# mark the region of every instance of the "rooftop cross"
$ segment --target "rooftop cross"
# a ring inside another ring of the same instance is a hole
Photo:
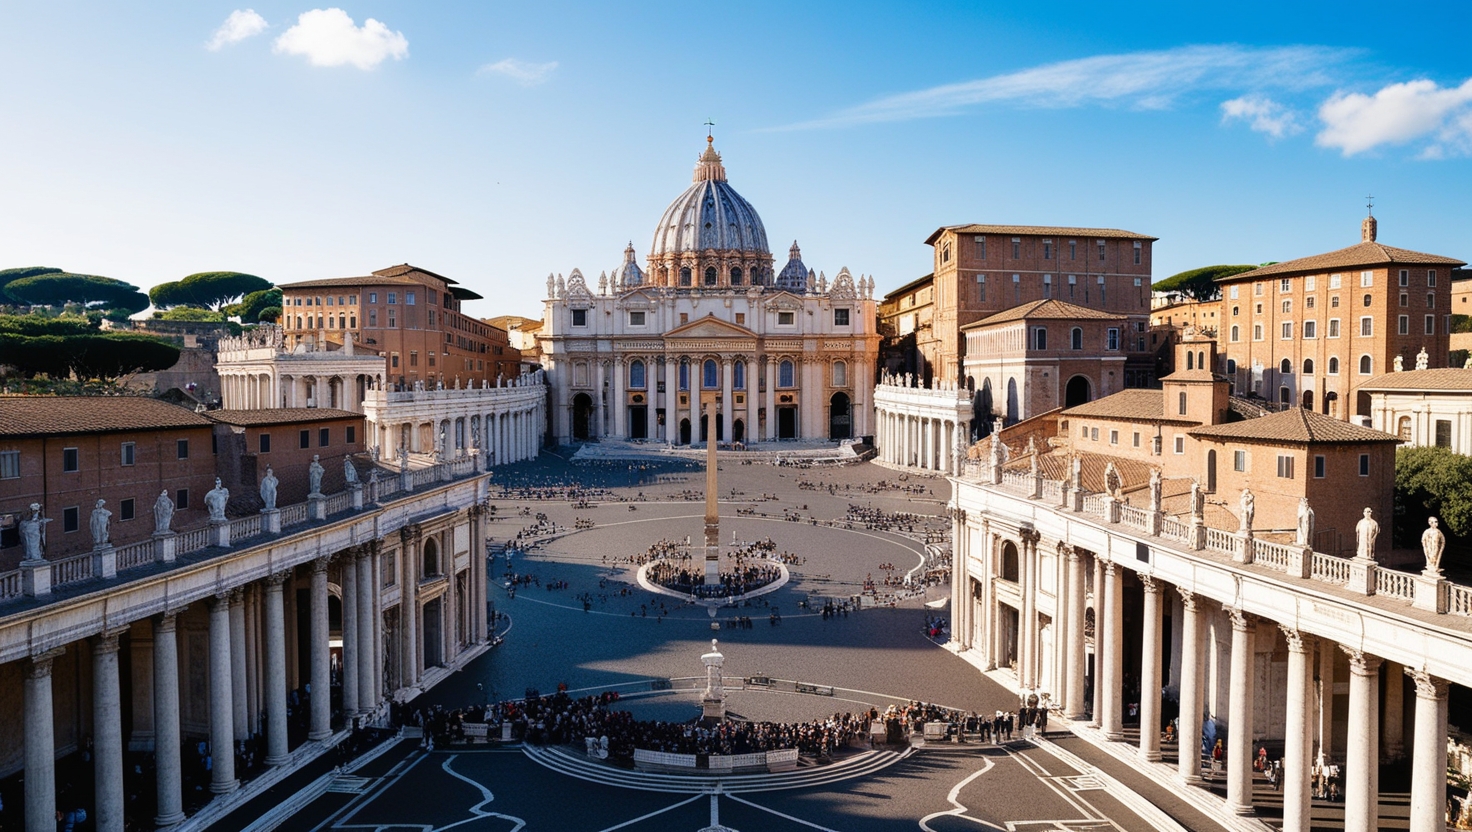
[[[715,123],[712,119],[708,118],[706,122],[704,122],[704,126],[707,126],[708,130],[708,141],[713,140],[713,127]]]
[[[1369,215],[1373,216],[1373,195],[1367,195],[1367,210]]]

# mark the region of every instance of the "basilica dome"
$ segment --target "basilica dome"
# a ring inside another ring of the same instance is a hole
[[[686,253],[713,251],[735,252],[770,256],[765,230],[761,220],[754,208],[728,184],[721,159],[708,138],[708,145],[695,167],[692,185],[669,205],[656,228],[650,253],[651,259]]]

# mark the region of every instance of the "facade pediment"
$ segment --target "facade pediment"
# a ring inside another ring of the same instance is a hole
[[[658,303],[657,299],[644,289],[636,289],[625,294],[617,301],[616,306],[622,309],[631,309],[635,310],[642,309],[654,309]]]
[[[789,292],[783,291],[772,296],[764,302],[764,307],[770,311],[779,310],[794,310],[801,309],[803,305],[800,297]]]
[[[757,338],[756,333],[745,327],[717,319],[712,315],[678,327],[666,333],[665,338],[709,339],[714,338]]]

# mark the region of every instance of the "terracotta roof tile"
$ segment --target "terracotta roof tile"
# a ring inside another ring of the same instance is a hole
[[[1146,241],[1155,241],[1159,238],[1118,229],[1049,226],[968,224],[941,227],[931,234],[926,241],[930,245],[943,231],[953,231],[959,234],[1044,235],[1098,239],[1130,239]]]
[[[282,290],[315,288],[362,287],[382,285],[397,285],[424,286],[422,282],[402,277],[371,276],[333,278],[303,281],[279,285]]]
[[[1349,247],[1330,252],[1277,263],[1247,272],[1217,279],[1221,283],[1230,283],[1270,276],[1389,265],[1400,264],[1463,266],[1464,262],[1453,258],[1429,254],[1384,245],[1377,242],[1363,242]]]
[[[1414,370],[1385,374],[1371,379],[1360,386],[1360,390],[1413,390],[1436,391],[1472,391],[1472,369],[1454,368],[1435,368],[1437,369]]]
[[[1110,313],[1084,307],[1053,299],[1025,303],[1002,311],[962,327],[963,330],[1019,320],[1071,320],[1084,319],[1107,320],[1123,320],[1126,315]]]
[[[20,437],[27,436],[206,427],[211,424],[209,420],[191,410],[160,400],[137,397],[103,397],[0,396],[0,436]]]
[[[1287,410],[1240,422],[1200,427],[1189,431],[1190,435],[1201,438],[1220,439],[1239,439],[1300,444],[1329,443],[1398,442],[1398,437],[1380,431],[1367,428],[1296,406]]]
[[[356,419],[364,418],[362,414],[332,408],[275,408],[269,409],[226,410],[209,411],[202,415],[214,422],[245,427],[297,423],[304,423],[351,418]]]
[[[1194,420],[1167,417],[1164,413],[1164,394],[1162,390],[1144,389],[1127,389],[1063,411],[1061,415],[1065,417],[1082,417],[1194,424],[1199,424]]]

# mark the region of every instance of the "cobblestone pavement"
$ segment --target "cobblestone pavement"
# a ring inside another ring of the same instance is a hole
[[[750,719],[799,720],[913,699],[982,712],[1015,708],[1016,698],[926,636],[925,617],[949,612],[923,606],[949,594],[945,584],[882,605],[825,618],[818,611],[824,601],[850,599],[871,576],[883,595],[885,575],[923,574],[927,547],[911,535],[845,525],[849,507],[930,516],[908,522],[913,536],[941,522],[949,487],[943,479],[907,477],[871,464],[806,470],[723,463],[720,470],[722,542],[770,537],[779,550],[797,554],[790,583],[755,603],[709,616],[706,610],[638,589],[628,559],[659,539],[701,541],[703,505],[682,493],[704,488],[701,470],[656,474],[617,462],[579,471],[546,454],[541,460],[497,472],[492,487],[576,477],[614,487],[587,505],[492,496],[497,509],[489,534],[500,544],[522,532],[530,550],[511,554],[509,572],[535,580],[506,588],[507,559],[498,558],[491,574],[503,643],[414,701],[451,708],[488,699],[520,697],[528,689],[648,690],[650,680],[698,676],[711,637],[719,639],[727,677],[765,676],[836,687],[833,697],[749,691],[732,692],[730,710]],[[1121,803],[1097,778],[1044,749],[1020,742],[1005,746],[933,744],[873,774],[801,789],[714,796],[621,788],[546,769],[518,749],[410,751],[402,744],[384,775],[353,782],[357,796],[312,828],[396,830],[699,830],[718,822],[736,830],[801,830],[1160,829],[1160,818]],[[699,713],[692,693],[672,691],[622,702],[643,718],[686,720]],[[565,533],[526,537],[539,512]],[[751,627],[723,626],[738,615],[751,618]],[[570,531],[579,518],[593,527]]]

